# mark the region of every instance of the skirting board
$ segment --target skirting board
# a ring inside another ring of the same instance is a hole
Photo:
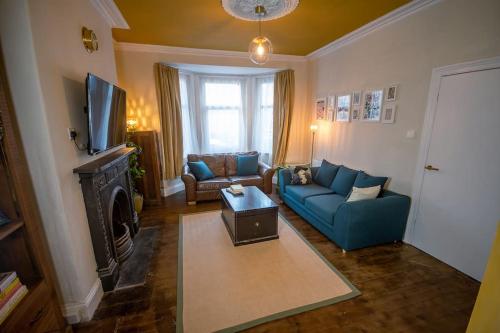
[[[69,324],[73,324],[81,322],[90,321],[101,300],[103,296],[103,291],[100,279],[97,278],[88,294],[85,298],[84,302],[80,303],[71,303],[63,304],[62,308],[63,316],[65,317]]]
[[[185,188],[184,184],[181,180],[179,183],[167,186],[165,180],[164,182],[164,186],[161,190],[161,193],[162,197],[166,197],[176,193],[184,190]]]

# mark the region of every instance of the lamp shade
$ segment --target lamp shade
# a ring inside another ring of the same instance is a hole
[[[272,44],[270,40],[266,37],[262,36],[257,36],[250,42],[249,47],[249,52],[250,58],[253,63],[261,65],[265,63],[269,60],[271,55],[273,51],[272,48]]]

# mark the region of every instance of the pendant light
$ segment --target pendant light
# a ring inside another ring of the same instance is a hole
[[[262,35],[261,30],[261,19],[267,14],[265,7],[261,5],[255,6],[255,14],[258,18],[259,28],[259,35],[250,42],[248,51],[250,59],[253,63],[260,65],[265,64],[269,60],[273,50],[271,41],[266,37]]]

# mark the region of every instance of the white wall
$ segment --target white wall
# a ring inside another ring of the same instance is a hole
[[[405,194],[411,194],[413,180],[432,69],[440,66],[500,55],[500,0],[448,0],[439,2],[401,20],[384,27],[333,52],[312,60],[310,64],[310,109],[313,109],[313,99],[317,97],[372,88],[386,88],[390,85],[396,83],[400,85],[395,124],[369,123],[359,122],[341,123],[321,122],[315,152],[315,159],[325,158],[333,162],[342,163],[350,167],[364,170],[375,175],[385,175],[391,177],[390,188]],[[417,134],[415,139],[405,139],[405,133],[413,128]]]
[[[21,134],[56,271],[65,314],[72,320],[88,319],[101,296],[83,200],[77,176],[72,174],[73,168],[91,160],[84,152],[79,152],[67,138],[66,129],[73,126],[83,133],[86,129],[84,114],[84,79],[87,72],[92,72],[112,82],[116,81],[127,90],[129,106],[143,115],[143,129],[159,129],[153,71],[154,62],[190,63],[216,65],[251,66],[247,59],[212,56],[182,55],[157,52],[116,51],[116,67],[110,28],[87,0],[0,0],[0,35]],[[500,55],[500,2],[496,0],[446,0],[405,18],[309,63],[292,61],[270,62],[269,67],[295,69],[296,99],[288,161],[307,161],[309,157],[310,134],[308,130],[312,115],[314,97],[335,93],[401,84],[395,125],[356,123],[343,124],[323,122],[320,127],[315,159],[324,158],[375,174],[392,176],[390,188],[410,195],[432,67]],[[87,53],[81,44],[81,29],[83,25],[93,29],[99,38],[100,50],[92,54]],[[416,129],[417,137],[411,140],[403,138],[408,129]]]
[[[116,68],[110,28],[88,0],[48,0],[44,1],[30,0],[0,0],[1,40],[15,108],[43,222],[55,268],[63,305],[63,312],[71,322],[89,319],[102,296],[102,290],[96,271],[96,267],[82,193],[77,176],[72,173],[72,169],[93,159],[84,152],[79,152],[68,138],[67,127],[74,127],[82,136],[79,141],[86,142],[85,132],[87,127],[83,110],[85,103],[85,78],[88,71],[112,82],[116,82]],[[81,29],[83,25],[95,31],[99,40],[99,52],[88,54],[81,42]]]
[[[178,64],[195,64],[229,66],[256,67],[248,58],[217,55],[208,56],[193,54],[188,55],[172,52],[140,51],[125,49],[118,44],[115,51],[119,85],[127,91],[127,104],[128,112],[133,111],[138,117],[140,130],[159,130],[159,116],[157,105],[153,65],[158,62]],[[308,162],[308,149],[303,143],[307,138],[308,134],[304,129],[309,126],[310,119],[307,110],[307,61],[303,60],[277,61],[269,61],[264,67],[284,69],[289,68],[295,70],[295,100],[294,113],[292,121],[292,135],[290,139],[288,161],[297,162]]]

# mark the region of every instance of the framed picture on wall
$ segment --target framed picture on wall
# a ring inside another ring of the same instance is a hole
[[[335,121],[342,122],[349,122],[350,120],[351,100],[351,96],[350,94],[346,94],[344,95],[339,95],[337,98],[337,103]]]
[[[353,106],[352,111],[352,120],[355,121],[359,121],[361,117],[361,115],[360,106]]]
[[[361,96],[362,92],[360,91],[354,91],[352,94],[352,104],[353,106],[357,106],[361,105]]]
[[[327,106],[326,103],[326,98],[317,98],[316,101],[316,106],[315,110],[316,120],[326,120],[327,116],[326,111]]]
[[[396,104],[389,104],[384,106],[382,117],[382,123],[388,123],[386,124],[393,123],[394,123],[395,119],[396,108]]]
[[[332,121],[334,120],[335,104],[336,100],[336,96],[335,95],[331,95],[327,97],[327,120]]]
[[[362,121],[376,122],[380,121],[382,109],[383,99],[383,89],[376,89],[374,90],[370,90],[365,92],[364,96],[364,100],[362,114]]]
[[[387,90],[386,100],[387,102],[391,102],[396,101],[397,96],[397,92],[398,88],[397,85],[391,85]]]

